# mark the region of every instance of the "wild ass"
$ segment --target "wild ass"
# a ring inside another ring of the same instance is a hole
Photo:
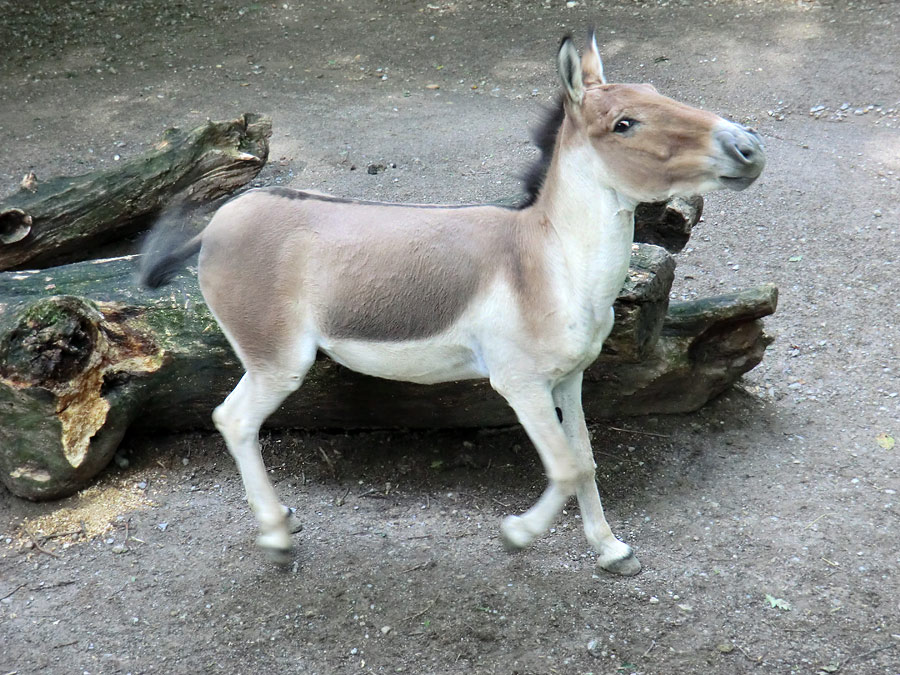
[[[283,188],[252,189],[222,206],[201,233],[185,243],[150,246],[143,260],[142,282],[154,288],[167,282],[188,257],[199,251],[199,280],[203,296],[247,372],[212,417],[235,459],[261,530],[257,543],[282,563],[290,554],[290,511],[281,505],[266,474],[257,439],[261,424],[303,381],[319,350],[351,369],[379,377],[425,384],[483,377],[507,400],[537,449],[550,483],[528,512],[503,519],[500,532],[508,547],[523,548],[548,529],[572,494],[577,497],[587,539],[596,552],[600,568],[628,576],[641,570],[632,548],[615,537],[605,517],[595,481],[595,466],[581,403],[582,372],[597,357],[614,321],[612,305],[627,275],[633,236],[633,210],[640,201],[658,201],[722,188],[745,189],[761,174],[765,160],[759,137],[752,130],[662,96],[649,84],[607,84],[593,33],[582,59],[568,37],[558,51],[558,68],[564,89],[559,117],[547,134],[545,166],[532,175],[533,196],[522,207],[414,205],[355,201]]]

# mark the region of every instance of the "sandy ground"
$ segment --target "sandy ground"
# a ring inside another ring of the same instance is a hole
[[[593,427],[600,488],[612,526],[638,553],[646,568],[634,579],[597,573],[573,504],[550,533],[525,552],[508,555],[497,537],[500,517],[531,504],[544,482],[534,451],[521,432],[327,435],[298,432],[266,435],[266,456],[279,491],[305,521],[294,566],[284,573],[268,565],[253,545],[254,529],[236,472],[218,436],[127,439],[119,466],[81,497],[43,505],[0,494],[0,673],[644,673],[900,673],[900,479],[890,439],[900,435],[898,337],[900,176],[900,2],[687,1],[531,2],[359,1],[240,3],[186,1],[0,3],[0,184],[10,192],[28,169],[45,176],[95,169],[139,152],[166,128],[263,111],[274,120],[271,160],[258,182],[313,188],[347,196],[393,200],[467,202],[501,199],[517,191],[517,173],[532,156],[527,132],[555,91],[554,52],[560,35],[596,24],[610,79],[653,82],[662,92],[755,126],[765,138],[770,165],[749,192],[708,195],[706,216],[680,260],[673,297],[693,297],[774,281],[782,291],[779,312],[766,324],[777,337],[764,362],[733,390],[695,415],[622,420]],[[31,532],[41,548],[21,545]],[[370,163],[388,167],[371,176]]]

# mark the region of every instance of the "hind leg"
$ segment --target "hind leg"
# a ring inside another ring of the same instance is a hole
[[[257,542],[275,562],[288,563],[291,545],[290,532],[296,530],[296,521],[289,510],[280,503],[269,479],[261,456],[258,437],[260,428],[265,419],[278,408],[287,396],[299,387],[315,356],[315,350],[311,349],[291,368],[274,367],[263,370],[259,368],[250,368],[237,386],[213,414],[213,419],[238,467],[246,492],[249,504],[261,529]]]

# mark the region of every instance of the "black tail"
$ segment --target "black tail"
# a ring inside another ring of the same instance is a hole
[[[197,253],[201,248],[202,233],[195,234],[184,227],[187,215],[183,209],[174,209],[163,214],[155,225],[142,246],[142,256],[139,263],[138,282],[146,288],[155,289],[167,284],[173,279],[184,265],[185,261]]]

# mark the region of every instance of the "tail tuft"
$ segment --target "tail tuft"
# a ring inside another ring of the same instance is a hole
[[[178,273],[184,265],[185,261],[200,250],[202,234],[196,235],[185,228],[186,217],[183,209],[174,209],[166,212],[161,216],[142,245],[142,254],[139,265],[138,282],[145,288],[156,289],[169,283]]]

